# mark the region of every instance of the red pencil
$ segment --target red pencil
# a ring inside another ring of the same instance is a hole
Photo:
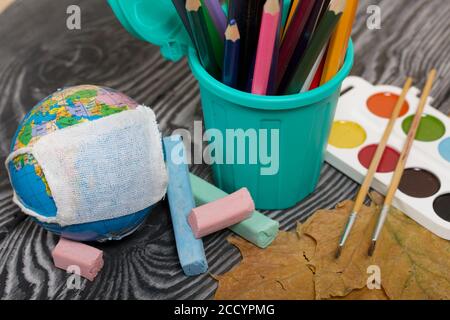
[[[266,96],[271,67],[271,62],[273,59],[275,44],[277,38],[277,34],[281,17],[279,0],[267,0],[264,6],[259,38],[257,53],[256,57],[253,81],[252,86],[252,93]]]
[[[320,85],[320,83],[322,76],[325,64],[325,58],[322,58],[322,60],[318,70],[317,71],[314,78],[309,90],[312,90],[318,88]]]

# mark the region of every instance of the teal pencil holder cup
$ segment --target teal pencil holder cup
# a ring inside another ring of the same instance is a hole
[[[259,156],[260,150],[265,144],[271,162],[258,160],[256,164],[250,162],[250,153],[255,151],[256,147],[245,144],[246,163],[239,164],[236,143],[231,144],[224,140],[224,159],[229,152],[234,153],[233,164],[212,164],[214,179],[218,187],[230,193],[246,186],[252,195],[257,209],[285,209],[291,207],[312,193],[317,186],[333,121],[342,83],[351,70],[353,63],[353,46],[350,42],[345,62],[338,74],[330,81],[322,86],[309,92],[286,96],[260,96],[239,91],[226,86],[209,75],[202,66],[194,51],[189,52],[188,60],[191,69],[200,86],[205,128],[219,130],[222,136],[228,139],[227,132],[247,131],[247,143],[251,138],[256,142]],[[278,142],[274,141],[271,132],[278,131]],[[260,139],[265,128],[268,133],[261,137],[267,137],[268,143]],[[279,156],[269,154],[274,149]],[[272,147],[274,143],[278,145],[278,151]],[[228,143],[234,150],[227,148]],[[236,140],[240,138],[235,134]],[[256,135],[251,133],[256,130]]]
[[[215,183],[220,188],[229,193],[245,187],[249,190],[258,209],[284,209],[292,207],[312,193],[316,188],[319,178],[343,80],[348,76],[353,65],[354,54],[352,41],[350,41],[344,64],[336,76],[325,84],[311,91],[287,96],[260,96],[236,90],[225,85],[208,74],[201,64],[195,51],[191,47],[174,8],[170,0],[108,0],[111,6],[124,27],[132,34],[139,38],[161,46],[162,56],[175,61],[186,55],[191,69],[199,84],[205,125],[206,130],[220,135],[223,139],[223,158],[216,156],[216,162],[212,164]],[[159,16],[164,17],[164,23],[155,20]],[[153,11],[147,13],[146,6]]]

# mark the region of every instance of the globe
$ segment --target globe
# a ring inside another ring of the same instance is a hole
[[[11,152],[31,145],[49,133],[88,121],[92,121],[127,110],[135,109],[138,105],[134,100],[119,92],[109,88],[90,85],[81,85],[67,88],[57,91],[40,102],[23,118],[11,143]],[[31,154],[23,154],[15,158],[8,164],[12,185],[18,197],[25,207],[34,211],[45,217],[56,217],[57,209],[50,189],[42,169]],[[43,223],[34,218],[35,221],[49,231],[75,241],[96,241],[119,240],[135,231],[142,223],[152,208],[148,208],[139,212],[119,218],[66,226],[62,226],[52,223]]]

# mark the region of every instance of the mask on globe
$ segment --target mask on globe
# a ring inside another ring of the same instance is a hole
[[[112,219],[132,214],[149,207],[162,199],[166,192],[168,178],[163,156],[161,137],[156,121],[155,115],[150,108],[140,106],[135,110],[129,110],[93,121],[80,124],[53,132],[41,138],[31,146],[20,149],[10,154],[6,161],[6,166],[19,155],[31,154],[41,166],[57,208],[56,217],[45,217],[25,206],[18,195],[14,193],[14,201],[26,213],[45,223],[56,223],[62,226]]]

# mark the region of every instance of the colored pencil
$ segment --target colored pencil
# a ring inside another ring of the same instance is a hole
[[[302,35],[309,18],[314,6],[315,2],[314,0],[303,0],[298,6],[297,12],[294,15],[290,24],[285,33],[281,46],[279,56],[279,61],[277,73],[277,79],[281,80],[283,78],[290,61],[294,53],[296,47]]]
[[[289,11],[286,23],[284,27],[283,32],[282,39],[284,38],[285,34],[291,23],[293,18],[297,11],[300,0],[292,0],[289,10]]]
[[[203,66],[213,77],[217,78],[220,73],[219,68],[215,60],[214,52],[209,35],[202,6],[200,0],[186,0],[186,9],[189,22],[193,33],[194,39],[194,43],[196,47],[200,60]]]
[[[254,75],[252,85],[252,93],[262,95],[266,95],[274,51],[277,36],[277,32],[279,29],[279,22],[281,18],[280,5],[279,0],[267,0],[264,6],[260,32],[259,37],[257,52],[255,63]]]
[[[418,108],[412,124],[408,134],[407,139],[401,154],[392,178],[391,183],[386,196],[382,211],[380,215],[372,238],[372,242],[368,253],[371,257],[376,249],[376,245],[392,205],[396,193],[401,181],[407,161],[416,137],[417,133],[427,101],[433,85],[433,82],[436,76],[436,70],[433,70],[429,73],[427,82],[424,88]]]
[[[233,18],[229,24],[226,30],[225,35],[225,48],[223,68],[223,83],[233,88],[236,88],[237,84],[239,62],[240,46],[240,36],[238,26],[235,20]]]
[[[319,16],[319,18],[320,20],[328,9],[331,2],[331,0],[327,0],[324,2],[324,6],[321,9]]]
[[[286,94],[295,94],[300,92],[306,81],[310,71],[313,67],[323,49],[327,44],[340,18],[345,7],[345,0],[332,0],[328,9],[320,21],[307,49],[306,49],[301,61],[297,66],[294,75],[288,81],[287,89],[283,92]]]
[[[215,25],[212,18],[205,5],[205,0],[201,0],[202,6],[208,33],[209,37],[212,47],[216,63],[221,71],[223,66],[224,52],[224,34],[221,35]]]
[[[312,82],[309,90],[312,90],[319,87],[320,85],[321,79],[323,72],[325,63],[325,59],[323,57],[322,60],[318,69]]]
[[[339,258],[350,234],[358,214],[362,208],[368,192],[385,151],[389,138],[406,99],[407,94],[412,85],[412,79],[408,78],[405,84],[389,121],[385,129],[384,133],[369,167],[368,172],[359,191],[353,207],[353,210],[349,218],[341,238],[336,254],[336,258]]]
[[[216,28],[222,39],[223,40],[225,40],[224,36],[226,28],[227,28],[227,18],[218,0],[204,0],[205,5],[214,24]]]
[[[330,0],[316,0],[314,6],[304,30],[297,44],[293,54],[288,64],[287,70],[285,72],[283,77],[278,77],[276,84],[278,93],[282,93],[285,89],[287,85],[288,79],[290,79],[295,71],[296,67],[300,61],[308,45],[321,17],[322,17],[323,13],[328,7]]]
[[[325,55],[327,51],[327,47],[324,47],[321,52],[309,74],[307,80],[306,80],[304,85],[301,90],[301,92],[305,92],[309,91],[312,84],[317,73],[318,72]]]
[[[331,39],[327,55],[324,69],[321,81],[321,85],[332,79],[338,72],[344,61],[347,48],[358,6],[358,0],[348,0],[343,14]]]
[[[194,38],[190,25],[187,15],[185,1],[187,0],[172,0],[172,1],[177,12],[192,42],[194,43]]]
[[[238,79],[238,89],[245,91],[250,91],[253,75],[254,66],[259,35],[263,8],[265,1],[263,0],[229,0],[228,2],[229,14],[228,19],[235,19],[239,28],[241,39],[240,67]]]
[[[267,95],[276,95],[276,89],[277,91],[276,83],[277,73],[279,62],[279,57],[281,41],[282,34],[281,34],[283,27],[284,5],[284,0],[279,0],[280,4],[280,17],[279,26],[277,32],[277,36],[275,44],[273,57],[271,67],[268,86],[267,89]]]

